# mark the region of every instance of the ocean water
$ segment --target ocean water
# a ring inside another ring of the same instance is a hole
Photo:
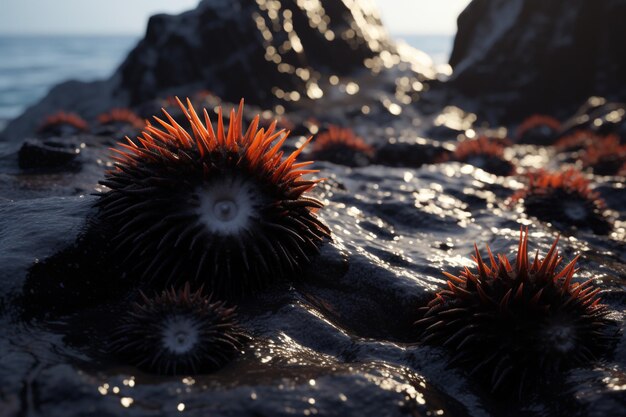
[[[45,96],[49,89],[59,82],[70,79],[89,81],[108,77],[121,62],[138,40],[140,36],[0,36],[0,122],[16,117],[28,106]]]
[[[140,38],[136,36],[0,36],[0,131],[7,121],[17,116],[28,106],[37,102],[57,83],[71,79],[89,81],[109,77]],[[398,35],[396,37],[429,54],[436,64],[446,63],[452,47],[453,35]]]

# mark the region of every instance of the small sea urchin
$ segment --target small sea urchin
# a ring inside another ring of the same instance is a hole
[[[469,164],[488,172],[496,175],[505,176],[512,175],[516,169],[511,162],[504,158],[504,150],[505,148],[502,144],[483,136],[476,139],[466,140],[459,143],[454,153],[450,155],[446,155],[441,158],[445,161],[450,160],[457,161]]]
[[[466,267],[458,276],[444,272],[448,280],[446,289],[441,291],[422,311],[423,317],[415,324],[421,329],[424,342],[442,345],[456,351],[453,361],[485,379],[494,391],[500,390],[522,394],[529,385],[554,377],[559,371],[586,364],[602,355],[611,346],[614,336],[611,332],[606,307],[600,304],[599,289],[591,287],[592,279],[581,283],[573,282],[578,256],[558,272],[556,271],[562,260],[557,250],[558,237],[542,261],[536,254],[532,263],[528,256],[528,230],[520,233],[518,252],[513,266],[504,254],[494,256],[488,246],[488,262],[483,260],[476,246],[474,261],[478,266],[475,272]]]
[[[371,161],[374,155],[374,148],[367,144],[350,129],[332,125],[324,132],[319,134],[314,143],[312,151],[315,158],[343,165],[355,167],[368,165]]]
[[[145,125],[144,121],[131,110],[124,108],[114,108],[108,112],[100,114],[98,117],[98,122],[102,125],[116,125],[114,124],[127,125],[136,129],[142,129]]]
[[[523,201],[526,213],[544,221],[553,223],[556,227],[574,227],[582,229],[590,229],[597,234],[608,234],[612,228],[611,223],[606,214],[605,204],[598,194],[590,188],[590,182],[579,172],[573,169],[560,172],[552,172],[540,171],[528,175],[529,182],[527,187],[517,192],[512,198],[512,202]]]
[[[572,152],[579,151],[594,143],[602,140],[602,137],[590,130],[578,130],[560,138],[554,145],[557,150],[561,152]]]
[[[111,348],[118,354],[140,368],[162,374],[177,374],[196,373],[218,369],[230,361],[241,351],[245,337],[236,322],[235,308],[227,308],[222,301],[212,301],[211,296],[204,296],[201,289],[192,292],[187,282],[181,290],[169,289],[151,298],[141,294],[142,301],[134,303],[130,310],[124,316],[121,323],[112,334]]]
[[[188,99],[188,107],[179,104],[191,127],[191,132],[186,131],[164,110],[168,122],[155,118],[164,130],[148,125],[136,144],[131,141],[118,150],[116,169],[108,173],[101,183],[111,190],[101,193],[99,203],[101,217],[112,231],[114,244],[127,261],[122,263],[124,269],[140,276],[167,283],[180,276],[187,276],[203,283],[210,289],[221,294],[238,295],[262,287],[273,281],[286,278],[305,265],[331,231],[316,217],[316,211],[323,206],[321,202],[304,194],[322,180],[305,180],[300,177],[317,171],[304,169],[313,162],[295,162],[304,145],[284,159],[281,147],[289,132],[275,131],[275,123],[266,130],[257,130],[259,118],[255,117],[246,133],[242,129],[243,100],[237,112],[232,111],[227,132],[219,108],[217,130],[213,129],[206,109],[203,124]]]
[[[58,112],[50,115],[45,118],[38,129],[39,134],[47,136],[63,136],[76,134],[84,132],[88,130],[88,123],[76,114],[63,111]]]
[[[556,119],[552,117],[544,115],[532,115],[522,122],[517,129],[516,136],[516,142],[519,143],[539,145],[551,145],[557,137],[557,133],[561,127],[561,123]]]
[[[582,157],[582,161],[584,168],[590,168],[596,175],[617,175],[622,165],[626,163],[626,145],[620,144],[620,138],[616,135],[610,135],[606,137],[591,143],[586,147]]]

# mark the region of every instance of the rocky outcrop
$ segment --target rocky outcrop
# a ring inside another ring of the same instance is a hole
[[[121,81],[119,88],[128,92],[132,103],[138,103],[155,97],[163,91],[193,84],[210,90],[227,100],[236,102],[244,95],[249,102],[260,104],[277,101],[280,96],[289,95],[292,99],[305,92],[312,99],[319,94],[319,84],[332,74],[345,75],[364,67],[364,61],[384,51],[395,51],[370,1],[352,2],[343,1],[309,2],[290,0],[279,2],[260,0],[203,0],[197,9],[177,16],[155,15],[149,21],[146,36],[130,54],[119,70]]]
[[[360,97],[381,97],[380,93],[365,95],[364,88],[397,89],[395,79],[403,75],[421,83],[436,76],[431,62],[427,56],[405,46],[397,46],[388,35],[381,22],[371,0],[340,0],[318,1],[284,0],[280,2],[263,0],[202,0],[196,9],[174,16],[160,14],[150,18],[146,34],[109,80],[93,83],[68,83],[55,87],[45,99],[7,126],[3,136],[8,139],[29,135],[44,116],[55,110],[75,111],[88,121],[113,107],[138,107],[150,100],[172,96],[192,96],[201,91],[209,91],[227,101],[238,102],[243,96],[248,103],[270,108],[279,104],[288,109],[310,107],[313,102],[336,100],[338,96],[330,91],[341,87],[338,80],[344,82],[342,95],[355,95],[357,83],[346,90],[347,77],[361,77]],[[384,106],[394,110],[394,103],[386,99]],[[402,91],[402,95],[411,95],[416,91]],[[358,108],[373,103],[358,103]],[[405,85],[414,85],[413,80]]]
[[[471,104],[480,113],[498,122],[516,121],[532,113],[545,113],[557,116],[570,116],[589,96],[596,95],[622,102],[626,100],[626,84],[622,81],[626,70],[626,54],[623,49],[626,36],[626,0],[601,0],[597,1],[579,0],[474,0],[459,17],[457,34],[450,63],[455,72],[446,87],[459,103]]]

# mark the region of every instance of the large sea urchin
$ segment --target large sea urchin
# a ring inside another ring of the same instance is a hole
[[[613,229],[607,213],[604,201],[599,194],[591,189],[589,181],[579,172],[574,169],[569,169],[562,172],[554,172],[540,171],[528,175],[529,182],[526,188],[519,191],[512,197],[512,202],[523,201],[526,213],[541,220],[552,223],[561,229],[572,226],[581,229],[590,229],[597,234],[607,234]]]
[[[557,250],[558,237],[544,259],[540,260],[537,252],[531,264],[528,254],[528,232],[520,231],[518,252],[513,266],[504,254],[493,255],[488,246],[488,263],[483,260],[476,245],[474,261],[478,265],[475,273],[467,267],[457,276],[444,272],[448,280],[447,289],[443,290],[422,310],[424,317],[416,323],[422,331],[423,341],[445,346],[455,351],[453,362],[463,366],[472,374],[481,375],[494,391],[504,389],[517,392],[521,395],[530,384],[556,376],[558,372],[568,368],[584,365],[597,358],[611,347],[614,336],[611,332],[606,307],[600,304],[599,289],[591,286],[592,279],[579,283],[573,282],[578,256],[558,272],[556,271],[562,260]]]
[[[196,373],[218,369],[233,359],[242,348],[242,344],[246,337],[239,328],[236,321],[235,308],[227,308],[222,301],[212,301],[211,297],[203,296],[202,289],[192,292],[190,286],[187,282],[183,288],[177,291],[172,288],[150,298],[141,293],[142,301],[135,303],[123,318],[122,322],[113,333],[111,346],[114,351],[140,368],[162,374],[175,374]]]
[[[149,125],[135,144],[131,140],[118,151],[116,169],[107,173],[105,180],[100,182],[111,190],[100,194],[99,205],[103,221],[109,223],[114,244],[127,261],[122,264],[127,271],[167,283],[180,276],[186,276],[206,284],[213,291],[237,295],[263,286],[274,280],[285,278],[306,263],[331,230],[316,217],[315,212],[323,206],[321,202],[304,194],[322,180],[305,180],[300,177],[318,171],[304,169],[313,162],[295,162],[304,145],[284,159],[280,149],[289,132],[275,130],[275,123],[267,129],[257,130],[259,118],[255,117],[246,133],[242,129],[243,99],[237,112],[232,110],[227,133],[224,126],[221,107],[218,112],[218,123],[215,131],[205,109],[203,124],[188,99],[188,107],[179,104],[191,127],[191,132],[186,131],[163,109],[169,122],[154,118],[165,130]]]

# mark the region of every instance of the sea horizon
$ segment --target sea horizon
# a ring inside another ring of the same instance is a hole
[[[67,80],[93,81],[110,77],[118,66],[122,63],[128,53],[142,38],[144,34],[74,34],[0,33],[0,101],[0,132],[8,122],[21,114],[29,106],[43,98],[53,86]],[[452,48],[454,34],[432,33],[390,33],[393,38],[404,41],[410,45],[430,55],[435,65],[446,64]]]

